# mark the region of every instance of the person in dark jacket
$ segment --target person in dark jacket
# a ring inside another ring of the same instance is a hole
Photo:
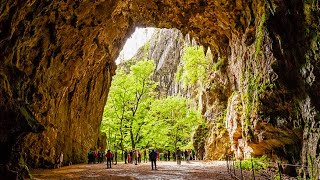
[[[129,155],[130,155],[130,159],[129,162],[132,163],[133,163],[133,150],[130,150]]]
[[[126,149],[124,152],[124,156],[125,164],[127,164],[127,162],[128,156],[127,158],[128,154],[128,151]]]
[[[176,151],[176,157],[178,166],[179,165],[181,165],[181,162],[182,152],[179,148],[179,146]]]
[[[156,165],[157,153],[153,150],[152,150],[149,155],[150,161],[151,161],[152,171],[153,169],[157,170]],[[154,165],[154,169],[153,167]]]

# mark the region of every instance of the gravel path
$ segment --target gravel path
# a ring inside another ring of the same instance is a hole
[[[148,179],[163,180],[186,180],[190,179],[213,180],[228,180],[234,179],[228,174],[226,166],[226,162],[222,161],[215,161],[207,163],[203,162],[196,161],[192,161],[189,163],[184,162],[183,161],[181,165],[177,165],[176,162],[161,162],[157,161],[157,170],[151,170],[150,162],[148,163],[142,163],[137,165],[131,164],[124,164],[123,162],[119,162],[117,165],[113,165],[111,169],[106,169],[106,164],[84,164],[68,166],[63,167],[59,169],[49,169],[43,170],[39,169],[31,171],[33,179],[37,180],[48,179],[108,179],[113,180],[132,179],[150,180]],[[259,179],[266,179],[264,178],[256,178]]]

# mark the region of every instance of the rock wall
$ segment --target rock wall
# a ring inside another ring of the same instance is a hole
[[[224,59],[220,69],[212,72],[207,88],[206,114],[213,119],[224,116],[232,148],[239,157],[268,153],[292,162],[301,162],[310,166],[309,173],[319,177],[318,168],[319,156],[319,116],[320,102],[316,101],[319,94],[319,84],[317,80],[319,76],[319,1],[285,0],[270,0],[264,1],[252,0],[222,1],[200,0],[147,1],[143,0],[88,1],[84,0],[44,1],[33,0],[28,1],[8,0],[0,2],[0,105],[1,145],[0,168],[1,176],[12,178],[24,175],[25,166],[21,163],[23,159],[34,167],[52,164],[60,150],[64,153],[67,161],[80,162],[84,160],[86,151],[96,144],[103,108],[106,101],[111,79],[116,67],[114,62],[125,40],[136,26],[154,26],[162,28],[178,28],[184,34],[188,33],[204,46],[211,49],[214,63]],[[277,134],[276,138],[270,134]],[[295,149],[290,148],[295,144]]]
[[[319,90],[316,81],[318,72],[316,62],[320,59],[315,55],[319,48],[319,21],[319,2],[310,3],[301,1],[269,1],[265,5],[266,9],[260,9],[260,16],[256,16],[248,26],[243,29],[245,33],[240,36],[233,36],[229,41],[230,53],[219,70],[213,71],[208,79],[213,79],[207,87],[207,115],[216,121],[222,118],[228,133],[231,149],[238,158],[245,158],[253,156],[260,156],[266,154],[274,159],[294,164],[302,164],[310,167],[309,176],[319,177],[318,167],[316,151],[319,142],[318,111],[318,102],[311,100],[318,95],[313,94]],[[207,148],[208,158],[217,150],[209,145],[225,138],[223,137],[209,139]],[[301,170],[300,175],[305,178],[309,174]],[[295,175],[300,172],[291,172],[288,167],[285,171]],[[211,136],[218,134],[223,130],[216,131]]]
[[[175,75],[177,68],[180,64],[182,57],[184,48],[190,41],[186,40],[180,31],[176,29],[157,29],[157,30],[152,37],[144,46],[139,49],[137,53],[133,58],[137,60],[146,58],[154,60],[156,66],[154,71],[153,80],[159,83],[157,87],[157,91],[159,92],[159,96],[166,96],[181,93],[183,93],[183,89],[181,87],[181,83],[175,81]]]
[[[102,112],[105,104],[112,75],[115,71],[115,65],[113,61],[117,55],[123,40],[130,33],[129,21],[120,25],[110,18],[111,13],[102,13],[107,9],[115,9],[115,3],[108,3],[101,1],[93,2],[67,1],[10,1],[1,1],[0,32],[1,52],[0,79],[1,139],[0,143],[1,149],[1,176],[11,176],[22,175],[18,166],[24,166],[20,162],[25,162],[32,167],[53,167],[56,158],[62,151],[66,162],[71,161],[75,163],[85,161],[87,151],[95,146],[98,136]],[[112,32],[121,27],[126,26],[125,31]],[[118,44],[114,46],[114,38],[119,38]],[[22,157],[25,161],[19,161]],[[37,134],[28,132],[39,132]]]

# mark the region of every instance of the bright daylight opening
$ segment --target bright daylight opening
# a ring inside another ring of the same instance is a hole
[[[117,60],[118,68],[114,77],[112,83],[105,108],[101,125],[101,132],[106,134],[106,143],[101,151],[110,150],[116,155],[118,161],[132,161],[129,156],[136,153],[138,154],[137,162],[148,159],[148,154],[154,149],[157,154],[157,158],[161,160],[172,160],[181,156],[186,160],[204,159],[204,140],[203,135],[195,133],[199,127],[204,128],[206,126],[201,115],[202,107],[202,92],[204,89],[205,78],[212,64],[210,61],[211,57],[210,53],[205,54],[202,46],[194,45],[188,36],[184,37],[179,30],[171,29],[141,28],[136,28],[136,30],[127,41]],[[180,149],[181,154],[177,154],[177,149]]]
[[[137,52],[139,48],[143,46],[151,37],[155,31],[156,28],[141,28],[137,27],[135,31],[131,36],[126,42],[124,46],[117,59],[116,58],[116,63],[118,64],[126,60],[128,60],[132,58]]]

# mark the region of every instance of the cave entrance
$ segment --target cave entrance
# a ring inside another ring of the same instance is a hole
[[[113,78],[103,116],[100,130],[105,136],[102,141],[107,143],[99,145],[105,149],[110,149],[120,154],[129,149],[138,149],[142,151],[146,149],[154,148],[158,149],[161,154],[161,158],[167,157],[166,152],[171,151],[171,157],[174,151],[177,147],[184,150],[195,149],[193,135],[199,125],[205,124],[201,114],[202,103],[199,99],[199,95],[189,96],[195,91],[202,90],[200,86],[204,77],[204,73],[200,76],[193,73],[207,68],[202,64],[209,65],[209,56],[205,56],[203,48],[190,40],[189,36],[184,37],[180,31],[175,29],[137,28],[128,40],[116,61],[118,65],[116,74]],[[196,149],[201,153],[205,150]],[[203,153],[198,158],[203,159]],[[188,69],[192,65],[192,70]]]

